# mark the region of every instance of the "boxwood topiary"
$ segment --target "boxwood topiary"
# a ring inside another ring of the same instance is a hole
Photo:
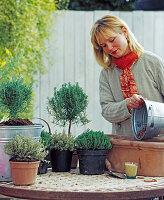
[[[82,133],[82,134],[78,136],[75,140],[75,142],[77,149],[94,150],[100,150],[111,149],[112,145],[110,142],[110,137],[108,137],[108,136],[103,133],[105,132],[97,131],[90,130],[90,131]]]
[[[86,110],[88,103],[88,97],[84,92],[82,88],[81,87],[80,88],[78,83],[72,85],[69,81],[68,85],[67,83],[62,84],[61,88],[57,89],[58,88],[54,87],[54,95],[52,98],[48,98],[48,104],[47,109],[49,113],[53,118],[53,123],[62,127],[69,125],[68,130],[68,135],[71,135],[71,128],[72,124],[77,124],[77,126],[80,122],[83,126],[84,125],[90,122],[87,118],[86,114]]]

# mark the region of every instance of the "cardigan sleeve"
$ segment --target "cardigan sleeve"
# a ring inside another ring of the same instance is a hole
[[[157,69],[157,76],[158,74],[157,79],[157,86],[160,93],[164,96],[164,62],[161,58],[160,60],[159,58],[158,63],[155,64],[155,66]]]
[[[100,99],[100,103],[102,110],[102,116],[108,121],[112,123],[118,123],[123,121],[131,117],[131,113],[130,115],[128,108],[127,110],[126,100],[123,100],[119,102],[116,102],[114,97],[109,83],[108,78],[107,70],[103,69],[101,72],[99,80],[99,89]]]

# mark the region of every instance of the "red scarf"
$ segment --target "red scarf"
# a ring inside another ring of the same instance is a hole
[[[116,66],[117,67],[123,70],[122,74],[120,75],[120,79],[122,91],[124,98],[129,98],[134,94],[138,94],[138,93],[135,82],[133,75],[130,68],[138,59],[138,55],[133,51],[131,51],[131,52],[127,54],[123,57],[119,58],[116,58],[112,57],[112,61]]]

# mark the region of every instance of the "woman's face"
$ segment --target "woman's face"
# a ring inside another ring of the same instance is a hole
[[[105,53],[110,55],[116,58],[119,58],[125,56],[126,54],[130,52],[130,50],[126,37],[127,33],[126,29],[123,29],[122,27],[123,32],[121,33],[116,34],[113,38],[113,36],[111,37],[107,37],[101,34],[101,33],[98,35],[99,39],[99,43],[100,45],[103,49]]]

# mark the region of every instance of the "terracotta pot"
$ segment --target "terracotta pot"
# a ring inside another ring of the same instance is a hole
[[[138,168],[137,175],[141,175],[145,176],[156,177],[164,176],[164,164],[163,160],[164,156],[164,137],[158,137],[141,141],[137,141],[132,137],[128,136],[110,135],[108,136],[111,138],[111,142],[113,146],[112,148],[109,152],[107,156],[107,158],[111,164],[112,168],[112,170],[125,173],[124,163],[127,162],[137,162],[138,164]]]
[[[10,161],[11,172],[13,183],[16,185],[22,185],[20,186],[30,185],[34,184],[36,179],[38,169],[40,161],[32,162],[14,162]]]

